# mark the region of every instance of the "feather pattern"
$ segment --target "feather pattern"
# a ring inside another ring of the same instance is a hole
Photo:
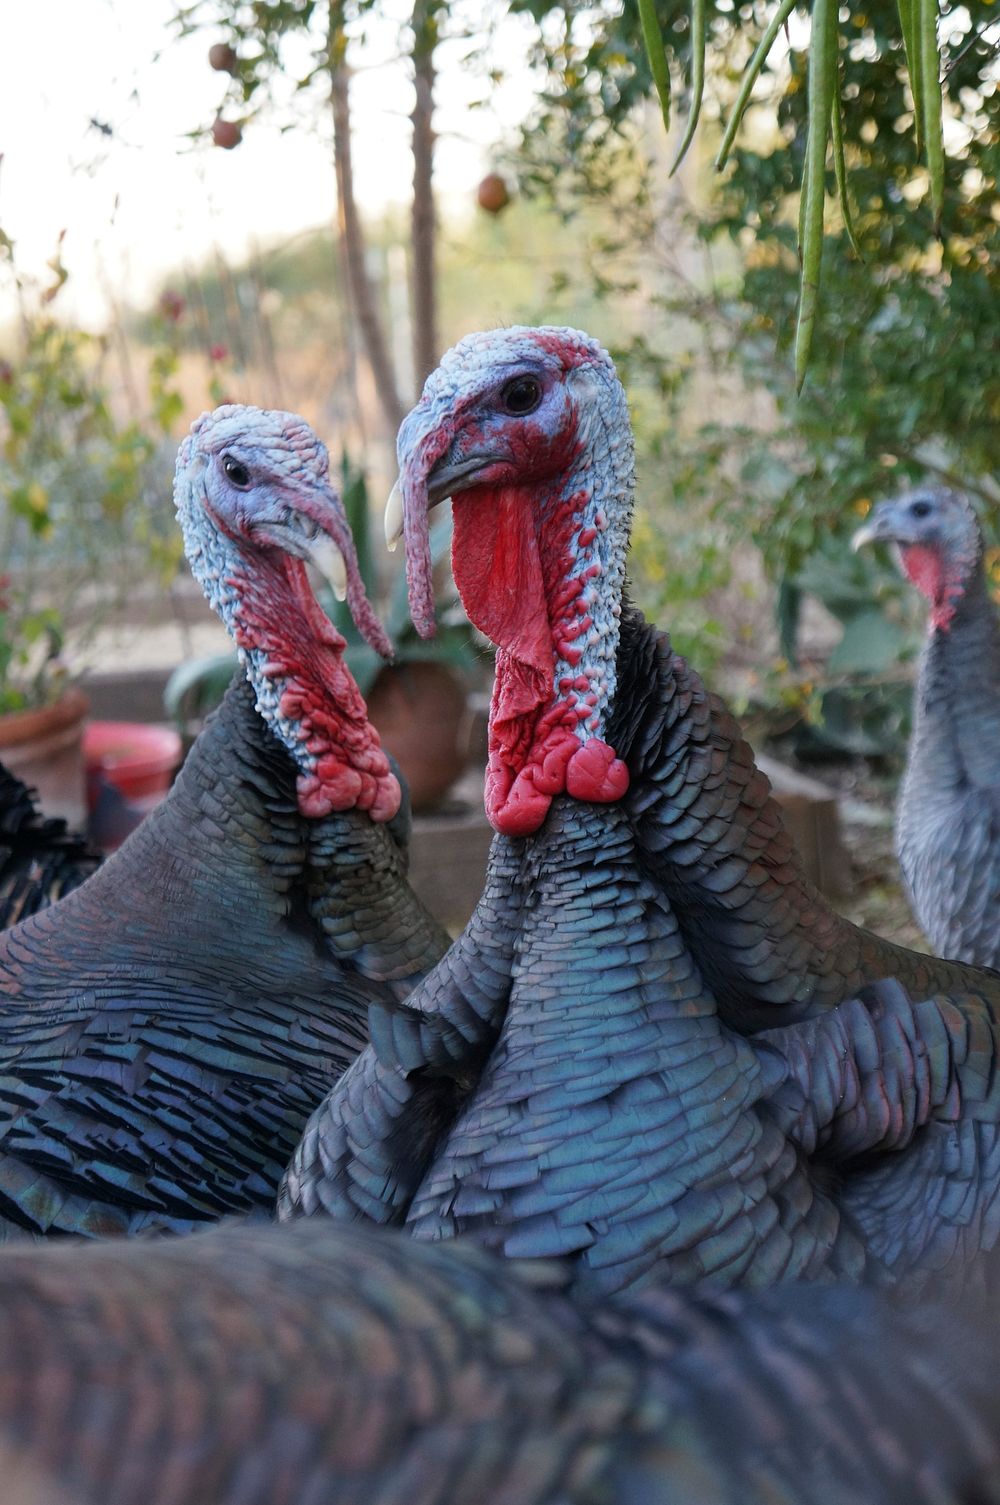
[[[295,766],[255,713],[251,688],[239,677],[189,757],[170,796],[87,884],[59,904],[3,934],[0,953],[0,1239],[16,1231],[101,1234],[163,1227],[184,1228],[231,1211],[266,1210],[308,1115],[367,1038],[366,1013],[370,999],[400,997],[445,945],[405,882],[405,862],[390,836],[358,810],[306,823],[297,810]]]
[[[312,1109],[367,1040],[367,1006],[400,999],[445,951],[448,941],[406,883],[406,855],[398,844],[400,789],[342,657],[344,642],[319,610],[306,580],[303,558],[338,550],[360,625],[377,646],[382,634],[364,598],[346,522],[328,481],[326,453],[310,429],[292,415],[226,407],[197,421],[178,458],[177,494],[189,557],[209,596],[240,643],[246,665],[196,743],[169,796],[91,879],[64,900],[0,936],[0,1236],[180,1231],[232,1212],[270,1212],[279,1179]]]
[[[335,1226],[324,1220],[283,1229],[224,1226],[182,1240],[6,1252],[0,1268],[0,1337],[13,1363],[0,1390],[0,1455],[6,1505],[313,1505],[388,1505],[405,1499],[431,1505],[848,1505],[947,1505],[996,1500],[1000,1462],[995,1372],[996,1310],[967,1297],[962,1306],[899,1311],[883,1292],[806,1289],[695,1295],[659,1287],[587,1308],[568,1294],[559,1267],[512,1266],[462,1244],[420,1246],[389,1231]]]
[[[682,657],[672,652],[668,636],[649,625],[633,607],[622,612],[619,691],[610,719],[611,735],[631,770],[626,800],[644,868],[675,905],[685,938],[714,992],[724,1017],[745,1031],[812,1017],[843,1002],[869,982],[894,977],[915,995],[992,986],[970,970],[895,945],[843,919],[808,879],[770,789],[736,720]]]
[[[389,1020],[372,1026],[374,1040],[312,1118],[278,1200],[282,1217],[318,1211],[405,1225],[419,1238],[467,1235],[509,1257],[572,1256],[581,1290],[619,1290],[655,1271],[676,1283],[701,1278],[757,1284],[834,1272],[858,1277],[866,1262],[860,1244],[767,1109],[778,1055],[755,1050],[720,1021],[668,905],[640,871],[625,812],[561,800],[554,804],[542,832],[530,841],[495,843],[493,875],[477,915],[454,951],[429,978]],[[484,975],[498,980],[488,1016],[461,974],[481,988]],[[511,940],[484,966],[463,963],[500,935]]]
[[[67,894],[87,879],[101,863],[101,856],[91,849],[84,837],[69,831],[64,820],[39,814],[32,790],[0,763],[0,929],[8,928]]]

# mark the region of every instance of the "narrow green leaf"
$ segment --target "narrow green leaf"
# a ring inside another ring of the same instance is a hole
[[[863,259],[856,233],[848,192],[844,145],[842,111],[842,102],[838,81],[834,94],[831,113],[833,152],[837,186],[844,226],[855,254]]]
[[[645,49],[659,100],[665,130],[669,131],[671,86],[666,54],[655,10],[655,0],[638,0],[638,8]]]
[[[795,7],[797,0],[782,0],[761,38],[743,74],[738,94],[733,106],[716,159],[715,165],[718,170],[724,166],[743,117],[755,82],[778,33]]]
[[[808,127],[800,205],[800,246],[801,268],[799,308],[795,334],[794,355],[796,387],[800,391],[808,365],[817,308],[823,245],[826,159],[837,73],[838,13],[840,0],[814,0],[808,62]]]
[[[917,37],[917,0],[897,0],[902,35],[914,106],[914,128],[918,155],[923,153],[923,100],[921,58]]]
[[[944,155],[942,121],[942,91],[940,73],[940,58],[937,33],[938,0],[916,0],[918,22],[921,86],[923,98],[922,131],[930,182],[931,200],[935,229],[939,229],[943,202],[944,180]]]
[[[670,172],[670,176],[674,175],[685,156],[692,140],[700,114],[704,88],[707,26],[707,13],[706,0],[691,0],[691,46],[692,50],[691,73],[691,101],[685,132]]]

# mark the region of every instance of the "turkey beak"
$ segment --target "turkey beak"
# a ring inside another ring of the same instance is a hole
[[[892,542],[897,540],[898,536],[899,519],[898,514],[892,504],[880,503],[873,509],[865,523],[852,535],[851,548],[855,553],[864,547],[877,542]]]
[[[406,544],[406,575],[411,618],[419,634],[428,639],[436,631],[434,589],[428,518],[430,510],[462,486],[474,484],[472,479],[491,462],[484,457],[451,458],[461,443],[462,417],[453,410],[453,393],[438,398],[426,392],[402,423],[397,440],[399,479],[387,506],[386,537],[390,544],[397,540],[401,530]]]
[[[353,537],[339,498],[330,485],[317,483],[298,492],[281,507],[277,516],[258,519],[254,529],[271,545],[314,566],[330,585],[337,599],[346,601],[356,626],[368,643],[383,657],[392,658],[392,645],[367,597],[358,565]]]
[[[395,552],[404,530],[404,515],[403,496],[400,481],[398,477],[390,493],[385,509],[384,520],[385,538],[389,552]]]
[[[496,462],[494,456],[475,456],[448,465],[446,455],[433,466],[426,479],[427,512],[451,499],[452,495],[471,486],[480,472]],[[390,552],[395,552],[404,531],[404,501],[401,479],[397,478],[387,501],[384,519],[386,543]]]
[[[309,560],[312,564],[327,581],[338,601],[346,601],[348,593],[348,574],[346,561],[339,547],[329,535],[319,532],[307,547]]]

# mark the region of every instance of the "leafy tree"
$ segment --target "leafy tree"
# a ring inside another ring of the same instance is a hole
[[[786,657],[795,659],[797,602],[804,587],[824,597],[849,628],[832,677],[889,670],[913,635],[895,576],[885,564],[846,559],[846,538],[875,497],[928,472],[977,493],[990,531],[1000,522],[996,461],[1000,446],[1000,218],[996,203],[1000,154],[1000,26],[986,3],[945,10],[939,28],[945,87],[945,155],[939,213],[914,141],[912,100],[894,0],[868,0],[841,12],[837,57],[847,200],[838,200],[835,162],[824,167],[828,227],[824,279],[810,369],[800,396],[794,350],[799,278],[796,226],[809,114],[806,17],[792,11],[790,43],[768,57],[725,170],[687,218],[689,230],[723,272],[686,282],[662,267],[648,282],[650,297],[687,329],[688,363],[728,391],[766,392],[772,401],[763,422],[745,419],[746,403],[719,409],[664,460],[674,490],[697,452],[696,503],[711,491],[710,514],[732,540],[752,537],[777,583]],[[520,0],[539,20],[545,88],[518,145],[527,190],[551,195],[567,211],[605,192],[609,166],[626,155],[643,185],[617,252],[642,235],[652,251],[663,228],[651,206],[662,200],[663,180],[650,162],[635,123],[653,88],[635,8],[552,7]],[[703,137],[720,141],[750,51],[775,9],[715,1],[707,6],[708,64],[701,115]],[[657,0],[656,17],[671,59],[677,114],[683,119],[692,88],[691,11],[677,0]],[[606,261],[601,275],[611,297],[625,284]],[[894,620],[880,631],[871,607],[888,603]],[[865,611],[866,631],[850,628]],[[676,350],[660,356],[676,367]]]
[[[375,7],[375,0],[192,0],[177,6],[173,21],[181,36],[202,31],[228,40],[212,45],[213,66],[230,76],[219,111],[248,117],[273,97],[275,82],[293,68],[295,48],[305,42],[311,62],[294,80],[301,95],[327,91],[333,128],[333,164],[337,183],[339,251],[342,279],[388,427],[397,428],[407,408],[397,386],[383,314],[367,263],[367,242],[354,193],[349,48],[352,38]],[[412,115],[413,184],[411,250],[413,298],[414,366],[420,382],[437,360],[436,271],[436,229],[433,196],[433,100],[436,46],[443,0],[414,0],[409,27],[409,48],[416,92]]]

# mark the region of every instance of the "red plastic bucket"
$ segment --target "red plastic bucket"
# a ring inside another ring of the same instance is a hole
[[[171,728],[140,723],[91,721],[84,728],[83,743],[92,838],[107,851],[116,847],[168,791],[182,755],[181,737]]]

